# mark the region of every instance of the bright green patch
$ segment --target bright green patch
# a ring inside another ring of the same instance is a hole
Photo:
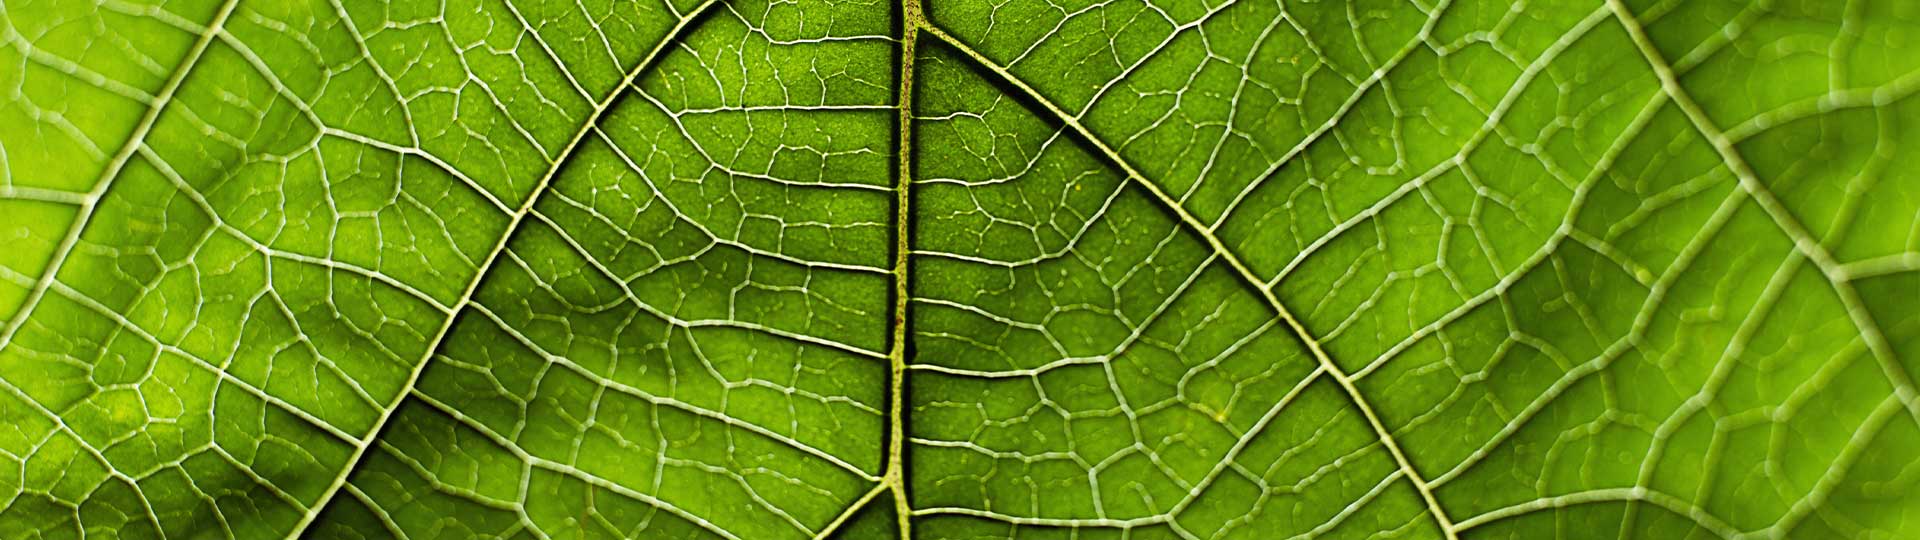
[[[816,0],[0,1],[0,472],[0,538],[718,538],[722,539],[1905,538],[1920,534],[1920,174],[1909,164],[1920,155],[1920,9],[1899,1],[1566,0],[1453,2]]]

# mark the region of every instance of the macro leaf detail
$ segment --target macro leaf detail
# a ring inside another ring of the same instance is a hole
[[[1908,538],[1920,532],[1920,174],[1901,165],[1920,152],[1920,6],[1897,0],[1218,1],[732,0],[0,0],[0,517],[0,538],[661,539]]]

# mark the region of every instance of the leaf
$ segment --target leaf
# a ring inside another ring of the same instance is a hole
[[[0,463],[0,537],[9,538],[1479,538],[1900,538],[1920,534],[1920,394],[1920,179],[1905,163],[1920,116],[1920,12],[1905,2],[1554,1],[1302,2],[659,1],[5,0],[0,143]]]

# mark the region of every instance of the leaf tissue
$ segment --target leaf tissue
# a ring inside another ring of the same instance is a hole
[[[1907,0],[0,0],[0,539],[1062,539],[1901,539],[1920,530],[1920,3]]]

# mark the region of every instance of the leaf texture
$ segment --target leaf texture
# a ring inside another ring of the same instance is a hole
[[[1903,165],[1920,151],[1920,6],[1897,0],[1220,1],[542,0],[0,0],[0,421],[0,538],[660,539],[1907,538],[1920,533],[1920,174]]]

